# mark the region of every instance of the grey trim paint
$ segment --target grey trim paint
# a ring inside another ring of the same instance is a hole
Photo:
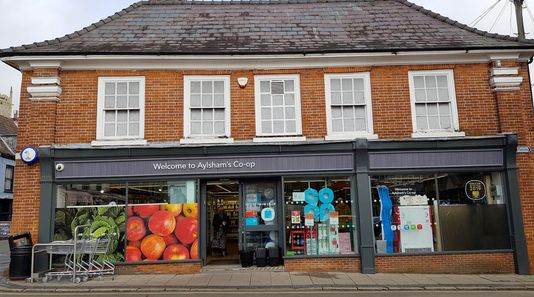
[[[367,140],[362,139],[358,139],[355,144],[355,153],[356,155],[354,164],[355,170],[355,184],[351,190],[357,203],[353,203],[353,213],[358,215],[358,229],[360,249],[359,247],[361,273],[372,274],[376,273],[375,260],[375,252],[374,235],[372,213],[372,204],[369,174],[369,162],[367,148]]]
[[[58,160],[54,164],[64,164],[64,170],[56,172],[56,179],[60,180],[74,178],[93,178],[120,177],[124,178],[137,177],[179,176],[185,176],[211,174],[227,174],[276,173],[329,171],[352,170],[352,152],[342,154],[333,154],[269,155],[262,156],[258,155],[233,157],[210,157],[159,159],[148,159],[100,160],[80,161]],[[211,164],[214,168],[208,168]]]
[[[420,150],[414,151],[374,152],[369,152],[369,168],[373,170],[398,169],[428,168],[460,168],[483,167],[490,167],[503,166],[503,149],[484,149],[474,150],[469,150],[424,151]]]
[[[504,183],[508,205],[508,215],[511,221],[510,227],[512,232],[510,232],[512,246],[515,251],[514,256],[517,274],[527,275],[530,274],[529,258],[528,255],[527,244],[525,236],[519,188],[517,163],[516,162],[516,148],[518,143],[518,139],[516,135],[507,135],[506,163],[505,176],[506,183]]]

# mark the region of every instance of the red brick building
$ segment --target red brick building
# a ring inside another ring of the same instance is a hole
[[[287,270],[334,270],[376,272],[460,273],[515,272],[529,275],[534,266],[533,174],[533,108],[528,67],[534,53],[534,42],[478,31],[403,0],[363,0],[247,2],[211,2],[153,0],[139,2],[93,25],[58,39],[0,51],[1,60],[23,72],[18,142],[22,160],[17,160],[12,232],[28,230],[41,242],[72,238],[74,226],[90,222],[90,229],[118,234],[107,257],[129,271],[195,271],[206,265],[239,261],[238,250],[265,248],[276,258],[279,253]]]

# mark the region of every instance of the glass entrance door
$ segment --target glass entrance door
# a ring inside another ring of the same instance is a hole
[[[254,249],[261,247],[265,248],[274,247],[282,247],[279,238],[282,215],[281,208],[281,199],[280,182],[275,180],[263,181],[244,181],[241,185],[241,217],[240,240],[239,245],[241,250]]]

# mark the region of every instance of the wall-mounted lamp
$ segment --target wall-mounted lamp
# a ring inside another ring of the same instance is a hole
[[[247,86],[248,82],[248,78],[246,77],[240,77],[238,78],[237,79],[238,84],[241,88],[245,88]]]

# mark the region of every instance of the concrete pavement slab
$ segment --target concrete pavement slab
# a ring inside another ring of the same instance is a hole
[[[346,273],[334,272],[329,272],[331,279],[334,284],[334,285],[343,286],[354,286],[355,284],[352,280]]]
[[[154,278],[146,285],[153,286],[159,286],[166,285],[169,280],[173,278],[174,278],[175,275],[173,274],[157,274],[159,275],[155,275]]]
[[[232,273],[215,273],[217,274],[213,274],[208,284],[209,287],[213,287],[230,286],[236,286],[230,284],[231,274]]]
[[[184,275],[175,275],[165,283],[165,286],[168,287],[183,287],[187,286],[194,276],[193,274],[186,274]]]
[[[365,285],[363,286],[376,285],[376,282],[367,275],[366,274],[354,273],[347,273],[347,276],[354,282],[356,286]]]
[[[251,275],[250,273],[242,272],[234,272],[236,273],[232,273],[231,276],[229,283],[230,284],[237,286],[250,286],[251,280]]]
[[[271,276],[271,272],[251,272],[250,286],[254,287],[255,286],[270,286],[272,285]]]
[[[307,273],[303,272],[291,272],[290,271],[289,276],[291,280],[291,284],[294,286],[308,286],[313,284],[313,283],[310,277]]]
[[[211,274],[194,274],[186,285],[190,287],[207,287],[209,282],[213,275]]]
[[[311,272],[310,271],[309,276],[311,280],[314,285],[330,285],[330,286],[334,285],[334,283],[331,278],[330,274],[329,274],[325,272]]]
[[[292,284],[292,280],[291,280],[289,272],[272,272],[270,273],[271,279],[271,285],[272,287],[279,286],[291,286]]]

